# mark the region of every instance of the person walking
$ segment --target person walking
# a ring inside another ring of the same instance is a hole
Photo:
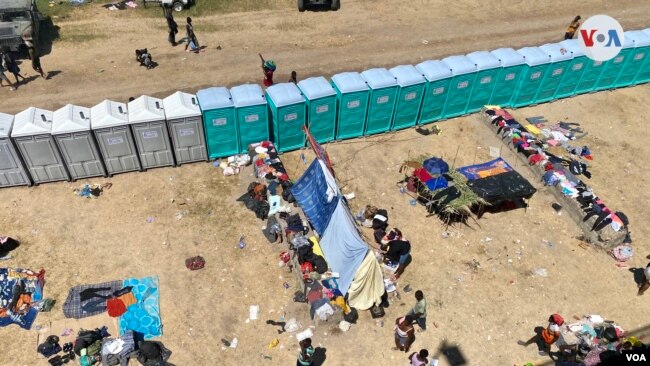
[[[168,39],[169,43],[173,46],[177,46],[176,39],[176,35],[178,32],[178,26],[174,19],[171,8],[166,8],[165,6],[164,11],[166,20],[167,22],[169,35],[168,33]]]
[[[2,59],[3,67],[8,71],[14,75],[16,82],[16,86],[20,82],[19,77],[25,82],[25,77],[20,74],[20,69],[16,61],[9,51],[5,50],[2,55]]]
[[[411,315],[407,315],[396,319],[395,324],[394,331],[395,329],[394,337],[396,346],[391,349],[405,352],[409,351],[410,347],[415,340],[414,330],[413,325],[413,319]]]
[[[186,19],[187,23],[186,26],[187,42],[185,47],[185,51],[188,52],[192,51],[193,52],[198,53],[200,50],[200,46],[196,37],[193,26],[191,17],[187,17]]]
[[[426,331],[426,300],[422,291],[418,289],[415,293],[416,304],[414,306],[407,314],[413,317],[420,328],[420,331]]]
[[[526,342],[518,341],[519,344],[525,347],[533,343],[536,343],[540,349],[540,355],[545,355],[550,353],[551,346],[559,339],[560,333],[560,328],[564,323],[564,319],[558,314],[553,314],[548,318],[549,325],[545,328],[539,327],[535,328],[536,334]]]
[[[650,264],[649,262],[644,270],[644,281],[639,287],[637,295],[639,296],[643,295],[648,288],[650,288]],[[649,254],[646,258],[650,259],[650,255]]]
[[[581,18],[578,14],[570,24],[568,27],[564,37],[565,40],[569,39],[573,39],[575,33],[580,26],[580,20]]]
[[[2,62],[0,62],[0,87],[4,87],[4,85],[3,85],[5,81],[9,84],[11,92],[17,90],[5,74],[5,70],[2,64]]]
[[[28,49],[28,54],[32,64],[32,67],[36,72],[40,74],[42,78],[46,79],[48,78],[42,68],[40,60],[40,57],[37,51],[34,46],[33,42],[25,39],[25,43]]]
[[[408,356],[408,360],[409,360],[411,365],[416,366],[426,366],[428,361],[427,358],[429,354],[428,350],[422,348],[419,352],[415,352]]]
[[[273,85],[273,76],[274,72],[276,69],[276,65],[274,61],[272,60],[265,60],[261,54],[258,54],[262,62],[262,67],[264,76],[263,83],[264,86],[268,87]]]
[[[297,359],[297,366],[313,366],[313,357],[315,350],[313,346],[312,347],[312,342],[311,338],[307,338],[299,342],[300,348],[300,352]]]

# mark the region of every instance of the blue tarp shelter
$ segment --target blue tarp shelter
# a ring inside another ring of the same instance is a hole
[[[328,179],[329,171],[325,172],[318,160],[314,160],[302,176],[296,182],[291,189],[292,194],[303,210],[303,211],[317,233],[322,236],[330,221],[330,219],[336,207],[337,201],[334,196],[339,194],[332,176],[329,186]]]

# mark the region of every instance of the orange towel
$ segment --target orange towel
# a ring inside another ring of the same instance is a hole
[[[123,294],[124,295],[118,297],[124,304],[127,308],[131,305],[135,304],[137,301],[135,297],[132,292],[127,292],[129,293]]]

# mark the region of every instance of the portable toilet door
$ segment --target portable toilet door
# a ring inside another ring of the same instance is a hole
[[[317,142],[322,143],[334,140],[335,136],[336,118],[336,92],[331,84],[323,77],[314,77],[299,81],[297,85],[306,99],[307,107],[307,125],[311,134]]]
[[[634,43],[633,39],[629,37],[628,33],[624,33],[624,40],[620,40],[623,44],[621,49],[618,55],[604,63],[604,68],[599,78],[594,87],[594,91],[606,90],[616,88],[615,82],[620,74],[621,74],[634,48]]]
[[[279,152],[286,152],[304,147],[306,140],[303,128],[305,124],[306,106],[304,98],[297,86],[293,83],[281,83],[268,87],[266,90],[267,99],[272,113],[274,142]]]
[[[447,66],[440,61],[436,60],[428,60],[416,65],[416,69],[424,76],[426,80],[423,100],[418,120],[419,125],[427,124],[442,119],[447,93],[452,76],[451,71]]]
[[[31,107],[19,113],[15,117],[11,137],[16,145],[31,176],[35,184],[65,180],[70,180],[64,161],[51,133],[53,112]]]
[[[361,76],[365,81],[369,88],[369,94],[367,118],[365,125],[364,135],[370,135],[388,131],[390,130],[394,114],[398,87],[395,77],[386,68],[374,68],[362,72]]]
[[[424,93],[426,79],[424,77],[421,72],[411,65],[401,65],[390,69],[389,71],[395,78],[399,87],[398,90],[394,115],[391,130],[397,130],[407,128],[417,124]]]
[[[236,114],[236,122],[238,127],[239,145],[239,151],[243,153],[247,151],[250,144],[266,141],[270,139],[270,125],[268,107],[264,92],[260,86],[256,84],[248,84],[234,87],[230,91]]]
[[[25,168],[21,157],[18,153],[10,137],[14,120],[14,116],[0,112],[0,187],[6,187],[26,185],[31,186],[32,182]]]
[[[235,110],[231,95],[227,88],[223,87],[213,87],[197,91],[197,97],[202,114],[205,131],[208,154],[209,159],[213,159],[231,156],[239,153],[240,149],[239,144],[239,138]]]
[[[536,103],[543,103],[553,100],[565,74],[571,63],[572,54],[565,49],[558,43],[553,43],[540,46],[539,49],[547,55],[550,61],[550,63],[541,84],[536,97]]]
[[[369,88],[366,82],[358,72],[346,72],[332,76],[331,82],[336,92],[338,108],[336,129],[335,134],[337,140],[356,137],[363,136],[367,117],[369,96]]]
[[[648,52],[650,49],[650,35],[646,35],[643,31],[634,30],[636,31],[629,31],[624,34],[632,40],[634,46],[631,50],[627,60],[624,65],[623,69],[614,83],[614,86],[618,88],[628,86],[634,83],[637,76],[643,68],[644,64],[647,65],[646,60]]]
[[[171,137],[175,159],[178,165],[185,163],[199,161],[207,161],[207,151],[201,113],[196,96],[188,93],[177,91],[177,92],[163,99],[163,104],[167,121],[168,131]]]
[[[163,100],[144,95],[128,103],[129,120],[140,158],[143,170],[151,168],[175,165],[173,154],[173,150],[166,122]]]
[[[53,116],[52,133],[65,162],[69,173],[72,180],[100,176],[106,176],[106,172],[104,166],[95,138],[91,131],[91,123],[90,121],[91,113],[89,108],[82,107],[69,104],[54,112]]]
[[[449,88],[444,112],[443,113],[444,118],[450,118],[463,115],[467,113],[467,109],[472,90],[476,77],[476,65],[469,59],[465,56],[456,55],[445,58],[441,61],[451,70],[453,76]]]
[[[634,83],[639,84],[645,83],[650,81],[650,50],[646,49],[645,57],[645,62],[640,68],[639,72],[635,78]],[[650,28],[648,28],[643,31],[646,36],[650,37]]]
[[[555,94],[555,99],[570,97],[574,95],[579,84],[587,68],[590,60],[585,55],[579,44],[577,39],[568,39],[559,43],[564,50],[571,54],[571,61],[569,65],[566,69],[563,77]]]
[[[476,112],[489,103],[499,76],[501,68],[499,59],[487,51],[477,51],[466,55],[468,59],[475,64],[477,71],[476,80],[474,84],[467,109],[468,113]]]
[[[606,63],[601,61],[597,61],[587,58],[585,69],[581,78],[573,94],[580,94],[594,92],[596,84],[599,79],[605,68]]]
[[[501,48],[489,52],[494,56],[499,59],[501,70],[497,78],[491,98],[488,104],[503,106],[510,106],[513,98],[517,90],[518,83],[525,67],[527,67],[525,63],[525,58],[512,48]]]
[[[516,51],[524,57],[525,62],[525,66],[522,72],[516,93],[511,104],[514,108],[528,105],[536,104],[535,98],[543,80],[549,65],[549,57],[536,47],[525,47]]]
[[[109,176],[120,173],[132,171],[141,170],[141,166],[133,137],[132,131],[129,126],[127,104],[106,100],[91,108],[91,128],[95,135],[107,172]]]

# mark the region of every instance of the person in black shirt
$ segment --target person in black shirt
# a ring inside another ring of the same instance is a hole
[[[410,263],[412,259],[410,254],[411,246],[410,242],[405,240],[393,240],[382,246],[382,252],[384,256],[384,262],[398,262],[398,267],[392,280],[397,280],[401,275],[405,269]]]

